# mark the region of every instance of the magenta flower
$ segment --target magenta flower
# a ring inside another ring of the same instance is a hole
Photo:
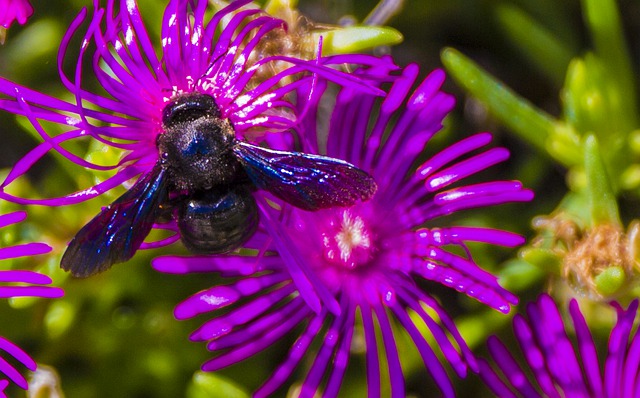
[[[616,301],[611,304],[617,312],[618,320],[610,335],[608,350],[604,363],[604,375],[601,371],[595,343],[588,326],[576,300],[572,299],[569,305],[569,313],[572,325],[566,327],[558,308],[550,296],[543,294],[538,300],[527,305],[528,319],[517,314],[513,321],[514,333],[526,360],[526,369],[521,367],[506,347],[497,337],[493,336],[487,341],[493,364],[480,360],[480,374],[485,382],[498,397],[606,397],[640,397],[640,385],[638,375],[640,364],[640,335],[633,330],[637,315],[638,299],[634,300],[625,311]],[[572,343],[567,334],[567,329],[575,331],[576,342]]]
[[[258,9],[239,10],[248,0],[236,1],[207,20],[205,16],[207,1],[172,0],[167,6],[162,29],[162,56],[158,57],[148,36],[135,2],[122,0],[117,14],[112,0],[105,9],[96,4],[74,74],[70,79],[63,73],[62,66],[70,40],[86,17],[86,9],[79,14],[62,41],[58,61],[62,83],[77,98],[74,104],[44,95],[0,77],[0,109],[28,117],[44,141],[17,163],[0,187],[6,187],[29,170],[31,166],[50,151],[57,151],[76,164],[90,169],[104,171],[117,170],[113,176],[102,183],[60,198],[21,198],[2,192],[3,197],[21,204],[62,205],[78,203],[94,197],[142,173],[148,173],[159,157],[155,139],[162,131],[162,115],[166,104],[178,95],[194,92],[209,94],[214,98],[224,118],[228,118],[239,137],[253,141],[261,141],[267,133],[286,131],[296,125],[296,116],[287,97],[299,87],[321,77],[367,90],[366,85],[348,74],[339,72],[325,65],[341,64],[346,61],[357,63],[379,62],[376,58],[367,56],[337,57],[324,57],[308,62],[293,58],[276,56],[260,59],[251,52],[273,30],[284,29],[283,22],[264,14]],[[88,137],[126,153],[115,165],[100,165],[89,162],[82,157],[63,148],[62,143]],[[97,47],[93,56],[93,73],[109,95],[104,96],[82,89],[83,60],[90,43]],[[258,82],[251,80],[258,71],[271,68],[274,62],[292,65],[269,79]],[[40,119],[66,126],[67,132],[55,136],[49,135],[40,124]],[[219,36],[213,37],[225,17],[231,18]],[[291,83],[282,86],[281,81],[288,78]]]
[[[35,272],[23,270],[0,270],[0,283],[7,284],[0,286],[0,298],[24,297],[28,296],[33,297],[54,298],[61,297],[64,293],[61,288],[40,285],[47,285],[53,282],[48,276]],[[35,371],[37,366],[34,360],[20,348],[10,341],[0,336],[0,349],[14,358],[16,362],[11,363],[0,357],[0,371],[6,378],[0,379],[0,394],[12,383],[23,389],[28,389],[28,382],[16,367],[16,363],[20,363],[30,370]],[[29,243],[0,248],[0,260],[43,254],[52,250],[48,245],[41,243]],[[23,221],[26,217],[26,212],[15,212],[0,216],[0,228]]]
[[[207,1],[173,0],[167,5],[162,26],[162,53],[159,58],[147,33],[135,1],[121,0],[117,11],[113,0],[104,8],[95,1],[93,16],[83,37],[83,43],[73,76],[65,75],[62,67],[70,41],[88,14],[85,8],[76,19],[62,40],[58,62],[62,82],[77,100],[72,103],[53,98],[0,78],[0,109],[27,117],[42,138],[42,142],[19,161],[0,185],[0,197],[20,204],[67,205],[91,199],[139,175],[148,179],[160,156],[156,138],[163,132],[163,113],[175,100],[196,93],[211,96],[220,111],[220,118],[231,124],[236,138],[255,143],[265,140],[268,135],[289,131],[298,124],[298,109],[291,101],[297,89],[306,85],[313,87],[325,80],[373,93],[383,92],[347,73],[334,68],[346,62],[365,65],[375,64],[383,68],[395,68],[388,61],[365,55],[322,57],[307,61],[280,55],[264,57],[255,50],[276,31],[286,29],[283,22],[267,15],[258,9],[241,9],[250,2],[246,0],[236,1],[211,17],[207,16]],[[113,171],[112,176],[93,186],[61,197],[47,198],[26,198],[8,194],[8,186],[30,170],[32,166],[51,151],[57,152],[79,166],[98,171]],[[123,153],[121,158],[111,164],[95,164],[82,153],[74,153],[68,143],[89,138]],[[108,95],[103,95],[83,89],[84,59],[88,49],[94,47],[92,72]],[[180,238],[175,222],[159,226],[175,233],[162,241],[142,244],[142,248],[157,247],[174,242]],[[57,123],[66,131],[60,134],[51,134],[42,126],[41,121]]]
[[[0,27],[8,29],[15,20],[17,20],[19,24],[25,24],[27,19],[33,14],[33,8],[28,0],[0,0]]]
[[[456,183],[508,158],[508,151],[502,148],[479,150],[491,142],[491,134],[483,133],[467,138],[434,155],[415,170],[417,160],[431,138],[442,128],[442,121],[454,104],[454,99],[440,90],[445,77],[443,71],[434,71],[410,94],[419,72],[414,64],[395,77],[373,67],[365,73],[392,85],[386,98],[378,105],[376,97],[345,87],[339,92],[331,118],[320,117],[318,87],[314,93],[303,92],[301,96],[310,99],[309,117],[302,120],[305,151],[318,153],[324,136],[327,156],[343,159],[372,174],[379,188],[372,200],[350,207],[307,212],[285,205],[280,209],[262,201],[266,233],[252,242],[260,254],[256,257],[247,256],[207,257],[159,257],[152,264],[158,270],[171,273],[218,272],[224,277],[242,278],[201,292],[178,305],[174,313],[179,320],[227,307],[231,308],[206,322],[190,336],[193,341],[205,341],[216,356],[203,365],[203,370],[211,371],[227,367],[267,348],[301,324],[305,326],[284,361],[254,395],[261,398],[272,394],[298,369],[305,354],[315,358],[302,385],[300,397],[337,396],[349,359],[355,327],[361,324],[364,331],[369,397],[381,395],[381,380],[375,321],[379,325],[393,397],[405,397],[404,380],[392,325],[394,321],[404,328],[415,344],[427,368],[446,397],[454,396],[454,388],[439,360],[418,327],[429,328],[444,358],[459,376],[465,376],[468,366],[477,371],[477,363],[444,308],[415,282],[429,280],[451,287],[505,313],[518,299],[499,285],[495,276],[476,265],[464,242],[473,241],[512,247],[523,243],[523,237],[504,231],[474,227],[435,227],[436,219],[461,210],[532,199],[532,193],[516,181],[496,181],[463,186]],[[322,302],[311,308],[299,296],[312,289]],[[317,131],[317,124],[326,126],[329,119],[328,132]]]

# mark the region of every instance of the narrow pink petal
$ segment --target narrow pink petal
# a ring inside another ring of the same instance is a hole
[[[344,313],[342,316],[335,318],[323,337],[320,349],[315,356],[312,366],[307,373],[306,377],[301,386],[300,397],[314,397],[319,391],[320,384],[323,379],[330,361],[333,356],[336,349],[339,345],[344,337],[344,325],[347,317]]]
[[[444,397],[455,397],[455,391],[447,374],[444,368],[425,339],[407,314],[404,309],[399,306],[393,306],[392,310],[404,328],[409,334],[412,340],[418,349],[424,364],[441,391]],[[444,352],[448,351],[443,347],[443,343],[447,348],[451,346],[443,333],[435,333],[436,328],[434,321],[433,325],[427,325],[441,348]],[[453,362],[449,355],[447,358],[454,366],[459,375],[462,371],[460,366],[455,365],[460,364],[465,365],[459,360]]]
[[[0,248],[0,260],[30,256],[38,255],[48,253],[53,249],[46,244],[42,243],[27,243],[8,247]]]
[[[349,308],[345,311],[347,318],[343,328],[344,332],[339,347],[338,347],[333,360],[333,369],[330,375],[323,395],[328,398],[333,398],[337,397],[344,377],[349,360],[354,329],[355,311],[354,303],[350,302],[349,304]]]
[[[259,398],[266,398],[270,396],[286,381],[297,367],[304,356],[308,351],[310,345],[320,330],[326,317],[317,315],[313,317],[312,321],[307,326],[304,331],[292,346],[286,358],[277,368],[272,374],[254,393],[254,397]]]
[[[398,354],[397,347],[389,319],[387,314],[382,306],[374,306],[374,311],[378,320],[382,334],[382,338],[386,354],[391,387],[391,398],[405,398],[405,391],[404,378]]]
[[[515,360],[504,344],[494,336],[490,336],[487,342],[487,345],[492,356],[498,367],[508,376],[511,383],[516,390],[525,397],[536,397],[540,396],[522,369]],[[481,370],[483,379],[485,379],[488,375]],[[481,366],[486,363],[484,361],[480,362]],[[483,370],[488,370],[488,367]]]
[[[586,381],[590,387],[590,391],[593,396],[603,396],[602,376],[599,367],[599,363],[595,344],[592,336],[585,319],[579,308],[576,300],[572,299],[569,305],[569,312],[574,325],[581,360],[586,377]],[[634,379],[637,371],[636,367],[633,372]],[[628,385],[624,381],[622,385]],[[629,395],[632,392],[628,391]]]
[[[292,315],[301,309],[305,309],[308,316],[314,314],[305,305],[304,301],[298,297],[294,297],[287,303],[279,307],[277,311],[271,311],[267,310],[260,314],[260,317],[241,328],[235,328],[230,332],[210,340],[207,344],[207,348],[211,351],[225,351],[234,349],[245,346],[261,339],[266,332],[270,331],[288,321]]]
[[[191,341],[204,341],[214,339],[231,332],[234,328],[247,323],[262,315],[265,309],[281,304],[295,290],[290,284],[266,293],[236,308],[230,313],[217,317],[206,322],[192,333],[190,337]]]
[[[224,276],[246,276],[270,268],[269,264],[279,263],[278,259],[267,258],[260,260],[252,256],[227,256],[223,257],[205,256],[161,256],[152,259],[152,267],[157,271],[166,273],[179,274],[206,272],[218,272]]]
[[[15,212],[9,213],[1,215],[0,216],[0,228],[10,225],[18,223],[25,220],[27,216],[27,212],[25,211],[17,211]]]
[[[19,371],[14,368],[11,364],[4,359],[5,358],[0,357],[0,373],[4,373],[11,381],[21,388],[25,390],[28,388],[28,383],[25,377],[21,375]],[[2,345],[0,343],[0,348]]]
[[[556,305],[549,296],[542,295],[536,305],[529,305],[527,309],[530,319],[540,319],[542,322],[532,322],[531,326],[535,333],[538,345],[544,353],[546,357],[547,366],[555,382],[566,394],[578,396],[588,396],[578,358],[566,332],[563,320]]]
[[[61,288],[44,286],[45,287],[37,286],[0,286],[0,298],[27,297],[57,298],[62,297],[65,293]]]
[[[309,315],[308,307],[302,306],[295,314],[272,330],[266,332],[262,338],[245,345],[234,350],[229,351],[206,362],[202,366],[202,371],[214,371],[228,366],[243,360],[265,349],[281,338],[287,333],[297,326],[303,319]]]
[[[617,305],[618,320],[610,335],[608,347],[608,355],[605,362],[604,377],[605,390],[607,395],[613,397],[621,394],[622,386],[620,382],[623,376],[624,365],[625,363],[629,338],[634,324],[638,308],[638,300],[636,299],[631,303],[626,311]]]
[[[366,352],[365,356],[366,360],[367,386],[368,398],[373,398],[380,397],[381,389],[380,368],[378,353],[378,349],[376,341],[375,330],[371,310],[368,304],[364,301],[360,303],[360,304],[366,348]]]
[[[263,218],[265,221],[264,225],[269,233],[274,237],[274,241],[279,254],[283,259],[288,271],[298,290],[302,296],[315,313],[321,312],[321,301],[334,315],[340,315],[341,309],[334,296],[329,292],[328,288],[323,282],[319,280],[315,272],[311,271],[308,264],[297,250],[293,250],[287,243],[287,238],[282,225],[271,217],[270,212],[269,205],[260,200],[258,204],[262,211]]]
[[[487,385],[496,395],[497,397],[508,398],[519,398],[508,387],[500,378],[486,360],[482,359],[479,359],[480,372],[479,373],[482,379]],[[536,395],[531,395],[532,398]]]
[[[484,153],[471,157],[443,170],[436,172],[428,177],[425,182],[425,186],[429,192],[433,192],[476,173],[489,167],[502,162],[509,158],[509,151],[503,148],[492,148]]]
[[[516,315],[513,321],[514,331],[521,349],[540,387],[547,396],[554,398],[561,398],[552,377],[549,372],[546,366],[545,354],[537,344],[534,333],[523,317]]]
[[[25,205],[34,204],[38,205],[59,206],[74,204],[82,202],[98,196],[107,191],[129,180],[142,172],[140,168],[133,166],[129,166],[119,171],[115,175],[92,187],[61,197],[41,199],[31,199],[19,197],[0,191],[0,198],[16,203]],[[27,171],[25,169],[22,174]]]
[[[199,292],[176,306],[174,314],[177,319],[182,320],[191,318],[206,312],[214,311],[232,304],[236,303],[239,299],[253,295],[286,280],[286,274],[280,273],[274,273],[256,277],[239,280],[235,283],[227,285],[215,286],[209,289]]]
[[[491,133],[480,133],[455,143],[431,158],[420,166],[416,172],[422,179],[427,178],[450,162],[470,152],[490,143],[492,139]]]
[[[5,338],[0,336],[0,349],[4,350],[14,358],[21,363],[30,370],[34,371],[37,367],[36,363],[27,353],[14,343]]]
[[[0,348],[10,354],[14,358],[25,366],[30,370],[35,370],[37,365],[31,357],[19,347],[10,341],[0,336]],[[12,365],[0,356],[0,372],[4,373],[13,383],[26,390],[28,386],[27,380]]]
[[[22,270],[0,270],[0,282],[28,283],[35,284],[51,284],[52,282],[51,278],[47,275],[32,271]]]
[[[446,228],[432,228],[434,229],[421,228],[415,231],[416,255],[427,255],[423,250],[432,245],[437,246],[442,246],[450,244],[458,244],[470,241],[480,242],[502,246],[513,247],[523,244],[525,240],[521,235],[506,231],[480,227],[450,227]]]

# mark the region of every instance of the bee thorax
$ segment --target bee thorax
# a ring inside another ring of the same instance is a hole
[[[159,136],[157,143],[163,167],[168,171],[170,179],[176,189],[197,190],[207,189],[217,185],[231,183],[237,176],[240,166],[232,151],[232,147],[235,141],[233,129],[228,121],[212,116],[205,116],[192,121],[174,123]]]

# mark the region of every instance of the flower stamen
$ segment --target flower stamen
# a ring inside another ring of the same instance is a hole
[[[330,224],[337,228],[332,231],[332,233],[324,234],[323,239],[323,244],[325,248],[325,257],[330,261],[339,263],[347,268],[352,269],[368,261],[371,256],[372,240],[369,232],[362,217],[352,214],[349,210],[342,212],[342,218],[339,223],[333,222]]]

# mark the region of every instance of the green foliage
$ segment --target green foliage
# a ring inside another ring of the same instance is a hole
[[[317,43],[320,35],[323,39],[323,55],[342,54],[354,53],[384,45],[392,45],[400,43],[402,39],[401,33],[394,29],[389,27],[367,26],[352,26],[329,31],[325,33],[319,33],[312,35],[313,41]]]
[[[545,150],[549,141],[559,127],[549,115],[537,108],[524,98],[519,96],[504,84],[483,70],[471,60],[452,48],[447,48],[442,51],[442,59],[443,63],[451,75],[457,82],[488,107],[495,116],[499,118],[502,122],[528,142],[541,150]],[[567,155],[559,155],[563,157],[558,159],[561,163]]]
[[[189,398],[247,398],[251,396],[240,387],[231,381],[219,375],[210,373],[196,372],[193,377],[191,383],[189,384],[186,397]]]
[[[625,283],[626,282],[626,278],[624,270],[619,266],[614,265],[595,277],[596,287],[601,294],[606,295],[612,295],[618,292]]]
[[[475,259],[484,267],[500,275],[500,284],[518,293],[523,303],[550,287],[562,300],[569,290],[563,282],[564,259],[572,246],[595,226],[612,224],[624,229],[636,219],[640,196],[640,131],[634,58],[627,40],[638,40],[637,26],[627,21],[634,13],[620,13],[614,0],[559,1],[551,0],[444,1],[432,0],[406,0],[404,8],[386,27],[347,27],[325,33],[324,53],[341,53],[403,42],[390,50],[400,63],[418,62],[425,71],[443,65],[451,78],[448,87],[458,98],[459,105],[447,123],[447,130],[426,149],[431,153],[452,140],[479,130],[495,130],[500,144],[511,148],[512,158],[495,179],[519,179],[536,191],[537,197],[530,205],[509,205],[486,211],[452,216],[448,221],[464,225],[492,226],[529,235],[529,244],[518,252],[470,245]],[[2,269],[28,268],[51,275],[55,285],[65,287],[66,298],[52,301],[23,298],[0,303],[0,317],[3,321],[2,334],[28,349],[38,362],[53,366],[61,376],[63,392],[70,398],[153,397],[247,397],[277,365],[289,344],[214,375],[197,371],[209,354],[202,345],[188,342],[189,333],[203,320],[177,322],[172,316],[173,306],[191,294],[220,282],[210,277],[162,275],[149,270],[150,259],[160,254],[184,252],[178,243],[165,249],[138,253],[130,262],[89,280],[73,280],[57,266],[66,243],[85,222],[123,190],[119,189],[80,205],[63,208],[31,208],[28,221],[18,228],[5,228],[0,235],[1,246],[38,240],[53,246],[53,253],[26,262],[22,259],[1,262]],[[57,76],[56,55],[64,31],[85,1],[69,0],[58,2],[34,1],[35,15],[28,25],[12,27],[0,52],[0,76],[70,101]],[[49,196],[86,187],[105,178],[109,173],[90,173],[71,164],[60,156],[51,156],[33,176],[11,186],[13,192],[29,192],[31,196]],[[511,317],[485,309],[474,300],[440,294],[444,307],[451,308],[461,332],[472,348],[480,350],[489,334],[505,332]],[[28,120],[0,113],[0,134],[6,142],[0,150],[0,167],[11,165],[40,139]],[[299,7],[312,18],[334,24],[348,12],[360,22],[378,2],[374,0],[341,1],[299,0]],[[621,264],[614,264],[592,277],[600,299],[615,296],[625,301],[638,291],[636,272]],[[409,392],[419,397],[438,396],[437,390],[426,380],[418,352],[402,351]],[[357,395],[366,384],[362,353],[355,348],[343,388],[346,396]],[[152,41],[159,37],[160,20],[166,2],[139,0]],[[97,163],[110,164],[120,155],[88,143],[65,147]],[[478,396],[480,387],[475,378],[457,384],[459,396]],[[610,322],[598,318],[599,311],[593,311],[587,319],[596,324]],[[1,213],[18,210],[19,206],[0,203]],[[532,218],[545,214],[545,221],[531,228]],[[98,82],[88,80],[86,90],[99,90]],[[286,0],[269,2],[273,8],[286,7]],[[635,239],[628,240],[631,253],[637,252]],[[640,6],[627,3],[637,13]],[[302,363],[300,373],[311,364]]]
[[[489,55],[446,47],[441,54],[441,59],[448,72],[465,91],[483,105],[487,112],[545,162],[565,172],[565,187],[551,189],[543,183],[537,186],[534,206],[541,216],[532,222],[537,234],[520,253],[520,262],[513,260],[505,262],[503,284],[523,293],[539,291],[547,285],[561,302],[568,296],[586,297],[597,301],[612,298],[625,302],[635,297],[638,291],[638,272],[637,213],[640,184],[637,79],[633,72],[638,66],[633,64],[628,48],[632,48],[624,36],[628,8],[622,16],[615,0],[585,0],[580,3],[557,2],[538,8],[527,0],[498,2],[494,10],[495,19],[505,35],[504,39],[518,51],[517,57],[528,69],[525,73],[502,72],[508,80],[529,91],[521,93],[505,84]],[[540,99],[538,91],[520,82],[538,72],[556,97]],[[528,279],[508,277],[524,262],[538,270],[536,276]],[[581,34],[577,29],[567,35],[561,26],[578,26],[582,24],[591,43],[578,46]],[[607,323],[598,317],[599,311],[592,311],[587,318],[592,325]],[[583,21],[571,20],[568,8],[581,12]],[[493,66],[492,73],[478,64]],[[625,225],[629,225],[626,235],[623,231]]]

